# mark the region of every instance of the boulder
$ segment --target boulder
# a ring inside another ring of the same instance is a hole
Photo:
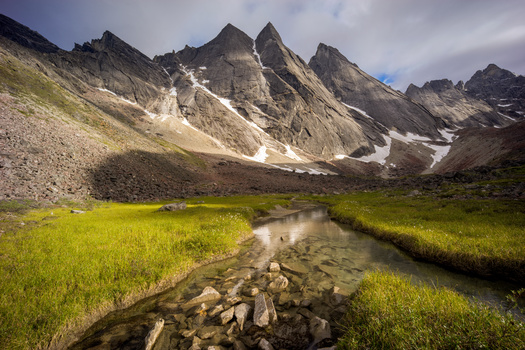
[[[245,289],[243,292],[244,295],[249,297],[253,297],[259,294],[259,289],[256,287],[253,288]]]
[[[71,210],[70,213],[75,214],[84,214],[85,212],[86,211],[78,210]]]
[[[253,317],[254,323],[254,324],[260,327],[264,328],[268,326],[270,322],[270,319],[266,301],[264,295],[262,294],[258,294],[255,299],[254,318]]]
[[[220,314],[221,324],[224,325],[231,321],[233,319],[235,310],[233,306],[227,310],[223,312]]]
[[[269,272],[278,272],[280,271],[280,267],[278,263],[274,262],[271,262],[268,269]]]
[[[318,343],[323,340],[326,339],[330,339],[331,337],[331,331],[329,322],[316,316],[310,320],[310,332],[312,336],[314,339],[314,343]]]
[[[174,211],[183,210],[187,208],[187,205],[185,201],[181,201],[183,202],[172,203],[164,205],[156,211]]]
[[[243,330],[244,324],[245,322],[248,318],[249,313],[251,309],[251,306],[245,303],[241,303],[243,304],[236,305],[234,308],[234,313],[238,323],[241,331]]]

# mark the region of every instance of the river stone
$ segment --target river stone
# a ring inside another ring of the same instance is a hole
[[[234,307],[230,307],[229,309],[225,311],[220,314],[221,324],[224,325],[231,321],[233,319],[235,310]]]
[[[192,329],[190,330],[183,330],[179,333],[183,336],[181,337],[188,338],[193,337],[197,333],[198,329]]]
[[[316,316],[310,320],[310,332],[314,339],[314,343],[318,343],[324,339],[330,339],[331,337],[331,331],[329,322]]]
[[[274,323],[277,322],[278,318],[273,301],[271,297],[269,297],[266,299],[266,303],[268,311],[269,317],[269,321],[270,323]]]
[[[167,204],[162,206],[162,207],[157,210],[158,211],[162,212],[163,211],[174,211],[183,210],[187,208],[186,202],[182,201],[183,202],[173,203]]]
[[[266,339],[262,338],[259,342],[258,347],[259,350],[274,350],[274,348]]]
[[[184,312],[195,306],[200,305],[203,303],[214,303],[218,301],[221,297],[221,294],[214,289],[213,287],[207,286],[199,296],[195,297],[186,303],[182,305]]]
[[[348,295],[347,293],[336,286],[334,286],[330,291],[330,301],[333,306],[337,306],[342,304],[346,299]]]
[[[242,341],[238,340],[234,340],[233,345],[233,349],[236,350],[247,350],[246,346],[245,345]]]
[[[258,294],[255,299],[254,318],[253,317],[254,323],[254,324],[260,327],[264,328],[268,326],[270,321],[269,313],[268,310],[264,295],[262,294]]]
[[[248,317],[249,313],[251,309],[251,306],[245,303],[241,303],[243,304],[236,305],[234,313],[238,323],[239,323],[240,330],[242,331],[243,329],[244,324]]]
[[[145,349],[148,350],[152,349],[157,339],[161,332],[164,327],[164,323],[165,323],[164,319],[159,319],[155,324],[148,334],[145,339]]]
[[[281,269],[288,272],[301,276],[308,274],[308,270],[304,265],[297,263],[290,262],[288,263],[281,263]]]
[[[274,280],[274,281],[269,284],[268,289],[270,292],[274,293],[279,292],[285,290],[288,286],[289,282],[287,278],[281,275]]]
[[[200,328],[197,334],[199,338],[204,340],[209,339],[210,339],[215,335],[219,333],[222,329],[222,327],[218,326],[207,326]]]
[[[220,305],[216,305],[208,314],[210,317],[214,317],[220,313],[224,311],[224,307],[221,303]]]
[[[278,263],[274,262],[271,262],[268,269],[269,272],[278,272],[280,271],[280,267]]]

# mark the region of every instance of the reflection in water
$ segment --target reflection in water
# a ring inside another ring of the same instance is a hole
[[[72,349],[105,348],[138,349],[142,347],[144,338],[151,327],[158,318],[173,319],[176,305],[197,295],[207,286],[213,286],[223,295],[236,295],[245,284],[256,283],[249,276],[260,275],[270,260],[301,267],[308,272],[300,277],[292,276],[292,282],[301,286],[300,290],[303,298],[320,299],[323,293],[335,285],[349,292],[355,291],[366,270],[387,269],[409,275],[414,282],[423,282],[449,287],[469,296],[474,296],[485,301],[500,303],[514,286],[506,283],[495,283],[451,272],[433,265],[416,261],[387,242],[378,241],[367,235],[351,230],[347,226],[335,223],[328,218],[325,207],[318,207],[267,222],[256,224],[254,228],[255,239],[235,258],[204,267],[196,271],[175,288],[153,297],[142,300],[128,309],[114,312],[92,326],[85,334],[82,341],[73,346]],[[168,322],[163,332],[165,345],[159,345],[158,348],[169,348],[179,332],[180,323]]]

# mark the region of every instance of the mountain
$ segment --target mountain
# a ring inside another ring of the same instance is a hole
[[[227,146],[236,148],[239,152],[251,156],[262,149],[283,154],[291,146],[321,158],[328,160],[339,154],[369,153],[374,149],[371,139],[355,120],[357,113],[342,106],[327,89],[305,62],[284,45],[274,26],[270,22],[254,40],[230,24],[225,27],[216,38],[199,48],[187,47],[179,52],[155,57],[154,61],[162,65],[171,75],[185,116],[190,123],[201,130],[208,132]],[[210,122],[210,115],[220,115],[219,119]],[[231,134],[239,135],[232,139]]]
[[[412,98],[394,90],[363,72],[334,48],[321,44],[308,64],[285,45],[273,25],[269,22],[254,40],[230,23],[211,41],[199,47],[187,47],[151,59],[108,30],[99,38],[74,47],[71,51],[62,50],[34,31],[4,16],[0,18],[0,200],[17,198],[47,200],[94,198],[133,201],[201,195],[223,195],[237,193],[292,192],[339,192],[358,187],[366,181],[344,176],[312,176],[308,174],[357,175],[392,177],[416,174],[451,171],[471,166],[523,161],[523,123],[514,123],[520,114],[520,78],[493,67],[474,76],[467,84],[454,86],[450,82],[428,83],[428,88],[413,88]],[[512,118],[505,117],[477,98],[476,93],[499,108],[515,108]],[[500,129],[478,127],[490,125],[508,126]],[[490,84],[500,87],[491,93]],[[464,128],[453,132],[445,127]]]
[[[474,98],[461,89],[461,85],[456,86],[448,79],[428,81],[420,88],[412,84],[407,88],[406,95],[412,99],[420,103],[434,115],[439,117],[446,122],[447,127],[453,128],[488,126],[503,126],[509,124],[508,120],[500,115],[488,104],[482,100]]]
[[[400,92],[393,89],[362,71],[356,64],[352,63],[336,49],[321,43],[318,47],[315,55],[311,58],[309,65],[333,94],[342,102],[354,108],[365,111],[369,116],[389,129],[394,128],[403,134],[410,133],[436,139],[442,137],[437,129],[444,128],[444,124],[421,105],[408,98]]]
[[[517,75],[494,64],[490,64],[483,70],[478,70],[464,85],[465,91],[471,96],[485,101],[501,114],[518,120],[522,119],[525,113],[525,76],[521,75]]]

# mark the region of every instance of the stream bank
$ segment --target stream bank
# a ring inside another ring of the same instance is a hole
[[[338,324],[346,309],[345,297],[356,290],[367,269],[391,270],[412,276],[414,283],[422,282],[446,286],[488,302],[500,303],[512,286],[491,284],[490,282],[452,273],[430,264],[417,262],[387,242],[381,242],[329,220],[324,207],[311,208],[282,216],[285,209],[277,210],[272,220],[263,218],[254,223],[254,240],[244,247],[239,256],[201,268],[174,288],[156,296],[142,300],[130,308],[112,313],[95,324],[72,349],[144,349],[147,334],[159,319],[164,319],[164,326],[153,349],[239,349],[274,348],[298,349],[332,347],[338,337]]]

